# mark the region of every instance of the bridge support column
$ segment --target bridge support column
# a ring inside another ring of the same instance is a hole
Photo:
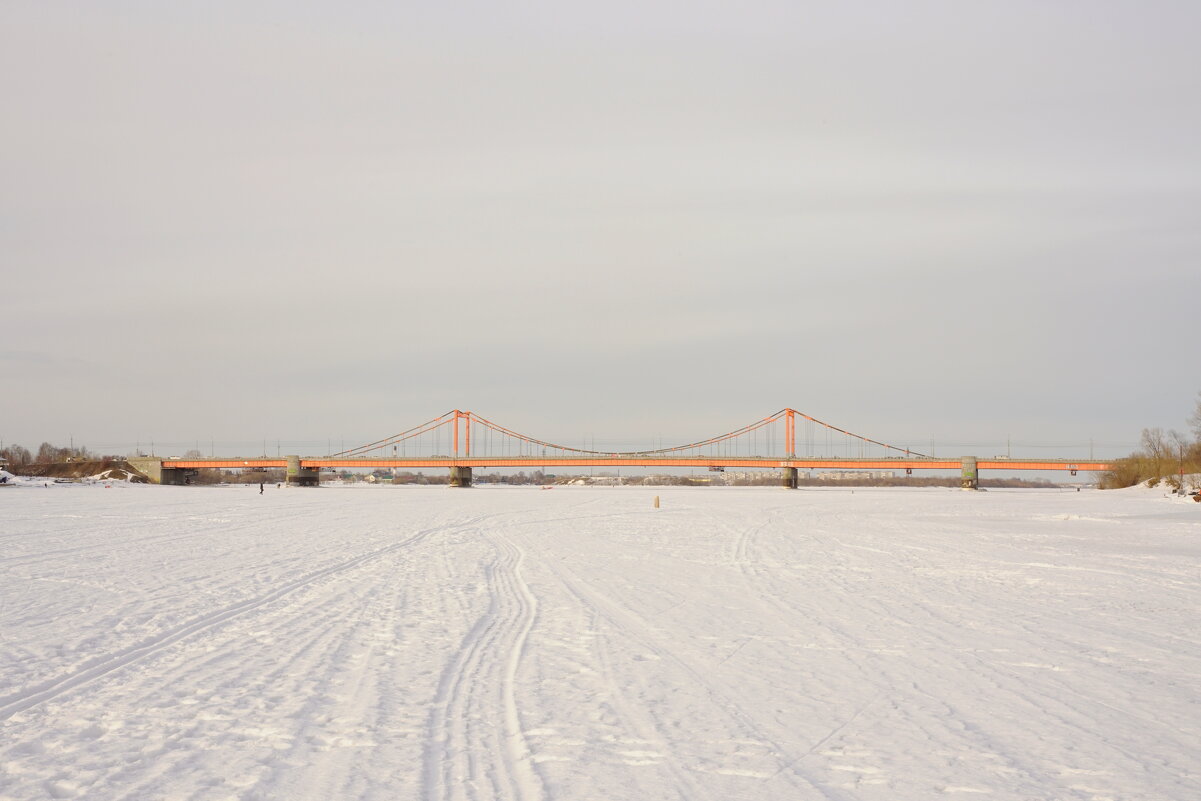
[[[977,464],[977,458],[973,456],[965,456],[961,458],[961,488],[975,490],[979,488],[979,484]]]
[[[782,487],[788,489],[797,489],[798,485],[798,469],[794,467],[787,467],[783,469],[781,484]]]
[[[184,485],[189,484],[192,477],[196,476],[198,471],[185,469],[162,469],[160,484],[167,485]]]
[[[146,477],[150,483],[165,485],[182,485],[189,484],[196,475],[198,471],[194,469],[182,469],[165,466],[162,460],[156,457],[131,457],[126,460],[132,468]]]
[[[288,485],[303,486],[319,486],[319,470],[314,468],[306,468],[301,466],[299,455],[287,455],[286,460],[286,481]]]
[[[455,465],[450,467],[450,481],[449,483],[451,487],[468,488],[472,486],[472,468],[468,466],[463,466]]]
[[[130,457],[126,460],[132,467],[147,478],[149,482],[155,484],[174,483],[170,481],[164,481],[164,473],[174,473],[174,470],[164,470],[161,459],[155,457]]]

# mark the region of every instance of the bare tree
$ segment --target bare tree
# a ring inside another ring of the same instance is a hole
[[[32,462],[32,455],[29,450],[20,445],[12,445],[0,451],[0,456],[4,457],[10,466],[17,467],[22,467]]]
[[[1141,443],[1145,454],[1150,463],[1153,479],[1158,480],[1165,475],[1165,463],[1172,453],[1172,448],[1162,429],[1157,427],[1155,428],[1143,428],[1141,436]]]
[[[1175,489],[1180,489],[1185,480],[1195,489],[1201,489],[1201,392],[1199,392],[1195,408],[1187,420],[1196,439],[1190,441],[1185,434],[1172,430],[1166,433],[1160,428],[1142,429],[1141,448],[1128,456],[1112,461],[1110,470],[1101,477],[1101,485],[1106,488],[1131,486],[1146,479],[1149,486],[1156,486],[1162,479]],[[1182,480],[1182,476],[1190,477]]]
[[[1170,430],[1167,436],[1167,444],[1170,450],[1169,459],[1174,456],[1176,468],[1168,470],[1173,474],[1168,480],[1170,485],[1176,489],[1181,489],[1184,471],[1184,456],[1189,444],[1186,437],[1178,431]]]
[[[1187,420],[1198,442],[1201,442],[1201,392],[1199,392],[1198,397],[1194,411]]]

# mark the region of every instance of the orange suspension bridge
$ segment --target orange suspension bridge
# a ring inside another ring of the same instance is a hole
[[[392,436],[325,456],[302,456],[234,458],[139,458],[130,461],[157,483],[182,484],[200,468],[286,468],[289,483],[316,486],[322,468],[449,468],[452,486],[471,486],[473,468],[533,468],[568,467],[757,468],[781,471],[781,486],[796,488],[798,470],[820,468],[875,470],[961,470],[963,487],[977,488],[980,469],[1057,471],[1105,471],[1109,463],[1099,460],[979,458],[968,456],[951,459],[934,457],[851,432],[788,407],[771,415],[724,434],[681,445],[629,451],[602,451],[553,443],[516,432],[475,413],[457,409]]]

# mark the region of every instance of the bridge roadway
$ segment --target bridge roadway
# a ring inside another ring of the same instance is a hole
[[[965,487],[977,487],[979,470],[1064,471],[1106,471],[1110,463],[1100,460],[975,458],[944,459],[920,457],[849,458],[683,456],[592,454],[571,456],[528,456],[482,457],[476,456],[380,457],[277,457],[173,459],[143,458],[144,471],[155,483],[182,484],[187,471],[206,468],[235,469],[260,468],[286,468],[289,482],[312,485],[318,483],[320,470],[324,468],[394,468],[407,470],[419,468],[446,468],[451,471],[452,485],[470,486],[472,468],[643,467],[681,468],[686,467],[758,468],[784,470],[783,486],[796,486],[797,470],[817,469],[902,470],[961,470]]]
[[[369,457],[299,457],[302,468],[432,468],[458,466],[473,467],[609,466],[616,467],[716,467],[779,468],[794,467],[800,469],[823,468],[856,469],[960,469],[962,459],[899,457],[861,458],[822,457],[653,457],[612,455],[580,457],[461,457],[441,456],[393,458]],[[1109,468],[1108,462],[1097,460],[1035,459],[994,459],[977,459],[977,469],[1038,470],[1072,470],[1103,471]],[[237,468],[287,468],[287,458],[250,457],[244,458],[162,459],[163,469]]]

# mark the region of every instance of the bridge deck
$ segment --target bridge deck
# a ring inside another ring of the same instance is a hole
[[[899,458],[836,458],[741,457],[735,458],[707,457],[611,456],[534,457],[413,457],[409,458],[339,457],[301,457],[301,468],[375,468],[504,467],[733,467],[776,469],[792,467],[800,469],[822,468],[887,470],[904,469],[939,470],[959,470],[962,465],[961,459]],[[1041,459],[993,459],[976,461],[979,470],[1104,471],[1109,469],[1109,462],[1094,460]],[[288,464],[285,458],[253,458],[167,459],[162,462],[163,469],[236,468],[284,468]]]

